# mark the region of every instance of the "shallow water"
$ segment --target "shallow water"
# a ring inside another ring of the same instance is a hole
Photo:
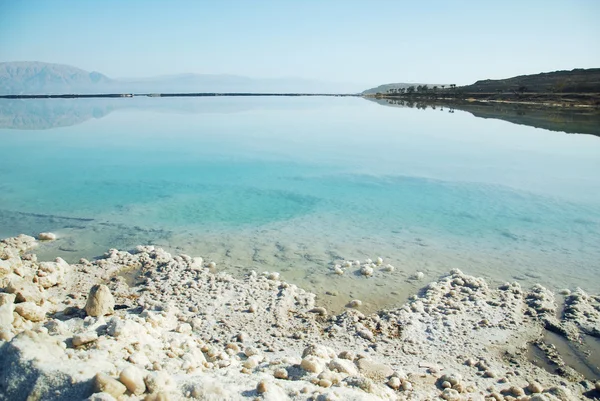
[[[3,109],[0,133],[0,237],[54,231],[61,239],[41,246],[36,252],[45,257],[60,255],[70,261],[98,256],[112,246],[127,250],[140,243],[150,243],[216,261],[219,268],[239,273],[254,270],[281,271],[283,278],[317,293],[323,304],[339,311],[352,297],[362,299],[365,311],[399,304],[423,284],[456,267],[496,282],[517,280],[526,286],[538,282],[555,289],[581,287],[591,292],[600,286],[600,138],[547,131],[496,120],[478,119],[467,113],[384,107],[358,98],[247,98],[27,100]],[[368,280],[351,269],[343,276],[335,276],[330,268],[341,259],[362,260],[380,256],[397,268],[392,274],[378,271]],[[425,282],[409,278],[417,271],[425,272]]]

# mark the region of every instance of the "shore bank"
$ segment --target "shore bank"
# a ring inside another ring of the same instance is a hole
[[[46,399],[51,400],[158,400],[201,399],[332,400],[419,399],[571,400],[600,397],[598,377],[587,377],[565,363],[560,354],[546,339],[548,329],[575,344],[585,338],[600,338],[600,295],[585,294],[582,290],[562,291],[564,300],[539,285],[526,292],[515,282],[492,288],[484,281],[455,269],[415,294],[400,308],[363,315],[360,300],[348,300],[348,309],[334,316],[314,301],[316,296],[288,283],[277,272],[251,273],[240,280],[220,271],[219,265],[186,255],[175,256],[153,246],[140,246],[132,253],[111,249],[99,260],[69,264],[59,258],[52,262],[41,262],[32,252],[38,241],[25,235],[0,241],[0,400]],[[531,350],[557,369],[553,373],[531,362]],[[133,270],[142,272],[128,283],[124,276]]]

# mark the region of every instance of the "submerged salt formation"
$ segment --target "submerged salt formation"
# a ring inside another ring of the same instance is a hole
[[[553,293],[538,285],[528,292],[514,282],[493,289],[484,281],[456,270],[428,285],[401,308],[366,315],[353,308],[332,316],[316,302],[316,296],[282,280],[278,273],[251,274],[239,279],[204,266],[203,260],[185,255],[174,256],[153,246],[139,246],[133,254],[112,249],[100,260],[69,265],[62,260],[39,263],[34,255],[23,253],[35,245],[33,237],[21,236],[0,242],[0,400],[46,399],[51,400],[179,400],[183,399],[352,400],[488,399],[493,400],[576,400],[599,384],[556,376],[528,362],[527,345],[540,340],[543,329],[553,324],[570,337],[582,332],[598,335],[600,316],[596,298],[576,289],[567,301],[564,319],[557,319]],[[117,273],[139,268],[143,282],[130,288]],[[360,307],[360,300],[352,300],[348,306]],[[344,268],[359,267],[352,262]]]

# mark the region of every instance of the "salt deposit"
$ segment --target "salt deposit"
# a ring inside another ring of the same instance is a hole
[[[513,282],[493,289],[483,280],[455,270],[426,286],[401,307],[366,315],[351,307],[335,316],[319,305],[316,296],[284,281],[286,277],[275,272],[238,277],[201,267],[204,261],[184,255],[172,255],[157,247],[138,247],[134,253],[111,250],[98,260],[70,265],[61,260],[43,262],[23,253],[37,244],[32,237],[22,236],[0,241],[0,400],[46,399],[51,400],[173,400],[192,399],[338,400],[499,399],[578,400],[588,391],[599,391],[599,383],[553,374],[529,362],[528,344],[543,341],[543,331],[547,326],[569,338],[600,333],[599,297],[576,289],[567,295],[564,316],[557,319],[555,295],[540,285],[528,290]],[[130,288],[118,274],[134,266],[142,272],[138,284]],[[345,268],[371,269],[371,274],[379,274],[369,260],[359,268],[353,261]],[[362,279],[367,286],[375,280]],[[361,306],[356,299],[350,305]]]

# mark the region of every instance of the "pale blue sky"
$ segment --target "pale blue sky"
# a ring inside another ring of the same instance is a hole
[[[140,0],[0,0],[0,61],[42,61],[68,64],[88,70],[99,71],[113,78],[140,77],[188,72],[244,75],[255,77],[297,77],[375,85],[390,82],[418,82],[467,84],[479,79],[496,78],[561,69],[600,67],[600,0],[474,0],[470,1],[332,0],[279,1],[275,0],[166,1]]]

